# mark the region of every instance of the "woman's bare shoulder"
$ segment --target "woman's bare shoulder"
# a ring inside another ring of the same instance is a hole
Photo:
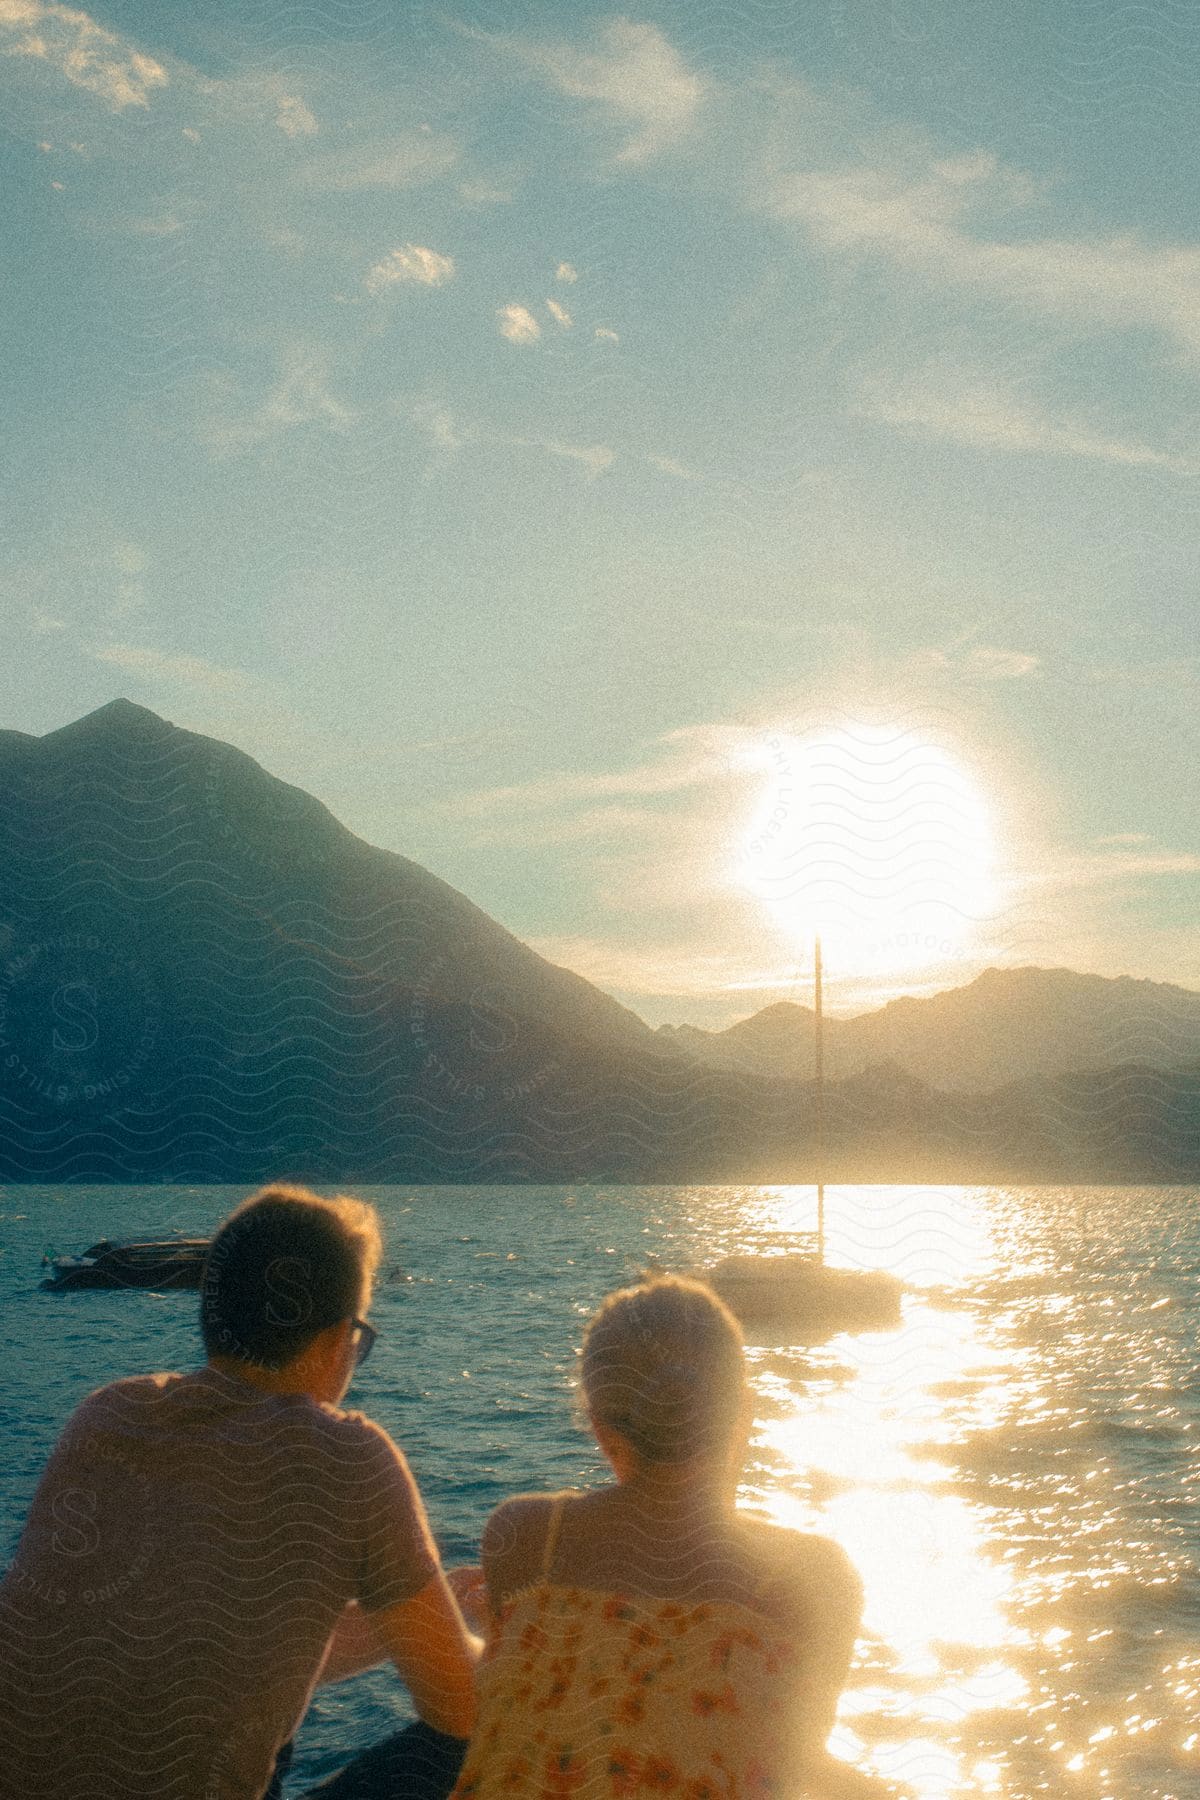
[[[484,1555],[502,1556],[515,1546],[524,1544],[536,1537],[544,1537],[552,1509],[559,1496],[552,1494],[527,1493],[510,1497],[495,1508],[485,1524],[481,1545]]]
[[[505,1500],[491,1514],[484,1528],[481,1543],[481,1559],[491,1587],[498,1592],[517,1588],[535,1579],[542,1571],[553,1510],[561,1502],[578,1504],[579,1496],[568,1492],[518,1495]]]
[[[784,1602],[810,1618],[813,1610],[860,1611],[864,1588],[858,1572],[846,1551],[831,1538],[749,1518],[745,1523],[766,1580]]]

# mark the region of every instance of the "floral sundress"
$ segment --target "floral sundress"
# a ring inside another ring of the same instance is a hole
[[[740,1603],[718,1602],[694,1605],[561,1584],[544,1578],[517,1593],[502,1610],[480,1673],[478,1718],[452,1800],[609,1800],[618,1796],[670,1795],[673,1800],[774,1800],[795,1793],[795,1776],[789,1772],[786,1725],[798,1702],[799,1644],[780,1635],[766,1616]]]

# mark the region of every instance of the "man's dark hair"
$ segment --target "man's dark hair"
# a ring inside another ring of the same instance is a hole
[[[357,1315],[378,1264],[382,1249],[377,1214],[366,1204],[343,1196],[327,1201],[300,1187],[273,1185],[249,1198],[231,1214],[214,1236],[205,1264],[201,1303],[201,1327],[207,1354],[228,1356],[271,1369],[281,1368],[303,1352],[321,1330]]]

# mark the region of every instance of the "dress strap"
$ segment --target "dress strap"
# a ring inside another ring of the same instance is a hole
[[[563,1492],[556,1495],[551,1502],[549,1521],[543,1550],[541,1576],[544,1581],[549,1581],[552,1560],[557,1544],[565,1501],[570,1497],[570,1492]]]

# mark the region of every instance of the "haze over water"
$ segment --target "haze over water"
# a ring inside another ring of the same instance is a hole
[[[752,1348],[756,1420],[741,1502],[780,1521],[833,1535],[850,1552],[866,1583],[866,1622],[832,1746],[844,1758],[907,1784],[918,1800],[1017,1799],[1042,1793],[1088,1800],[1187,1800],[1200,1788],[1200,1471],[1200,1358],[1196,1350],[1200,1228],[1195,1189],[832,1188],[827,1195],[830,1261],[891,1269],[908,1283],[903,1328],[817,1348]],[[473,1559],[486,1513],[507,1492],[596,1481],[601,1465],[572,1408],[573,1351],[594,1301],[649,1261],[695,1269],[730,1251],[783,1249],[812,1224],[811,1188],[487,1188],[374,1190],[398,1278],[380,1283],[373,1311],[381,1342],[348,1397],[392,1431],[413,1462],[447,1562]],[[242,1193],[230,1188],[12,1188],[0,1199],[0,1358],[22,1377],[18,1402],[0,1411],[0,1546],[9,1554],[43,1462],[70,1408],[94,1386],[127,1373],[192,1366],[199,1357],[195,1295],[41,1294],[36,1285],[42,1247],[81,1248],[97,1236],[208,1229]],[[399,1684],[384,1671],[323,1693],[300,1734],[297,1789],[388,1728],[402,1704]]]

